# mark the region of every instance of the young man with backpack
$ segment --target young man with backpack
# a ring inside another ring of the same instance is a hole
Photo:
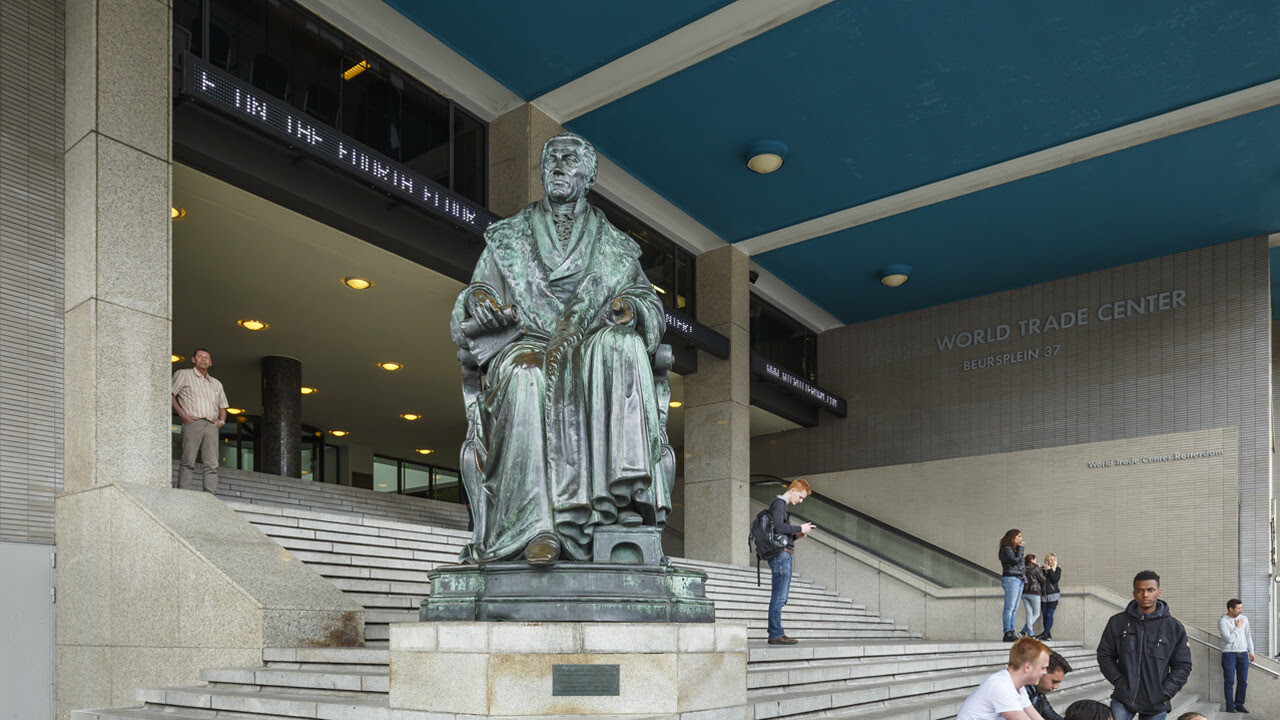
[[[792,569],[792,555],[795,540],[805,536],[814,528],[813,523],[806,522],[799,526],[791,524],[787,507],[801,502],[812,492],[805,479],[797,479],[792,482],[786,491],[775,499],[768,511],[758,515],[752,531],[758,557],[768,561],[771,571],[771,597],[768,620],[768,644],[794,645],[799,641],[784,635],[781,619],[781,610],[788,600]]]

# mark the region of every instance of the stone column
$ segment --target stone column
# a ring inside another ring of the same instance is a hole
[[[541,150],[546,141],[563,130],[562,126],[531,104],[526,104],[503,115],[490,124],[489,181],[490,209],[504,217],[510,216],[528,204],[543,197],[540,166]]]
[[[685,555],[690,558],[742,565],[749,563],[745,534],[750,518],[749,481],[749,256],[731,245],[702,254],[697,260],[697,320],[730,339],[730,358],[725,361],[699,350],[698,371],[684,378],[685,425],[684,436],[684,507]]]
[[[171,483],[170,451],[171,205],[171,10],[166,2],[154,0],[66,0],[65,177],[65,491],[74,491],[120,482],[167,486]]]
[[[260,471],[267,474],[301,478],[301,363],[297,359],[279,356],[266,356],[261,359],[262,395],[262,407],[260,443],[261,462]]]

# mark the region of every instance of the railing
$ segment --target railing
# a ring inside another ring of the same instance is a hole
[[[926,541],[817,493],[811,493],[803,503],[789,508],[792,517],[815,524],[820,531],[827,533],[900,568],[942,587],[991,587],[1000,585],[999,574]],[[786,488],[786,481],[776,476],[753,475],[750,488],[752,498],[767,505]]]
[[[1273,678],[1280,678],[1280,674],[1251,661],[1249,665],[1265,673]],[[1221,652],[1221,649],[1218,645],[1201,640],[1198,638],[1188,635],[1189,639],[1207,647],[1214,651]]]

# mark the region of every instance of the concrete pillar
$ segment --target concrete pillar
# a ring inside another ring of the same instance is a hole
[[[261,459],[260,471],[267,474],[296,478],[301,478],[301,363],[297,359],[279,356],[266,356],[261,359],[262,401],[261,431],[259,440]]]
[[[489,182],[490,208],[502,217],[510,216],[528,204],[543,197],[540,166],[541,150],[546,141],[563,130],[562,126],[531,104],[524,104],[490,123]]]
[[[749,563],[745,534],[750,515],[749,484],[749,256],[731,245],[702,254],[697,260],[697,320],[730,339],[730,358],[724,361],[699,350],[698,371],[684,378],[685,425],[684,436],[684,553],[689,558],[744,565]]]
[[[168,486],[170,481],[171,230],[170,226],[171,180],[171,10],[166,2],[154,0],[66,0],[65,177],[65,491],[74,491],[121,482]]]

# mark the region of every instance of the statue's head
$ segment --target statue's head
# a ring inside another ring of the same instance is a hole
[[[573,133],[565,132],[550,138],[544,146],[541,157],[541,167],[543,186],[547,197],[554,203],[563,204],[573,203],[585,196],[595,182],[597,167],[597,155],[591,144],[583,138]]]

